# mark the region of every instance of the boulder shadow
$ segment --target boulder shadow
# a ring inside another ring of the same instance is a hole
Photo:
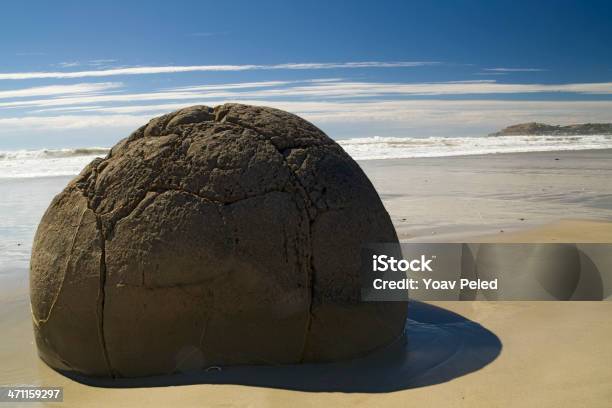
[[[451,311],[421,302],[410,301],[408,319],[404,335],[393,343],[362,358],[336,363],[267,366],[236,366],[220,368],[213,367],[202,371],[154,377],[106,379],[85,377],[65,372],[61,373],[76,381],[90,386],[116,388],[156,387],[201,384],[228,384],[264,387],[311,392],[384,393],[443,383],[483,368],[497,358],[502,348],[502,343],[496,335],[479,324]],[[339,341],[350,341],[350,339],[339,339]]]

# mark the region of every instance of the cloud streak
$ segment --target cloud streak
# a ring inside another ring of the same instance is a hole
[[[497,68],[487,68],[483,69],[486,71],[497,72],[539,72],[548,71],[547,69],[537,68],[508,68],[501,67]]]
[[[371,61],[367,62],[312,63],[293,63],[269,65],[257,65],[253,64],[241,65],[202,65],[180,66],[155,66],[133,67],[65,72],[28,72],[0,73],[0,80],[13,80],[46,79],[52,78],[59,79],[94,77],[105,77],[123,75],[141,75],[198,72],[220,72],[266,70],[309,70],[370,68],[401,68],[425,66],[437,64],[437,62],[404,61],[392,62]]]
[[[194,84],[187,86],[159,89],[146,92],[129,92],[122,83],[108,82],[42,86],[0,91],[0,135],[33,134],[49,135],[46,130],[103,133],[110,129],[119,136],[144,123],[151,117],[194,104],[216,105],[231,102],[270,106],[296,113],[319,125],[336,137],[372,136],[467,135],[485,134],[512,123],[534,121],[564,124],[582,122],[607,122],[611,120],[612,99],[583,101],[527,100],[502,100],[506,95],[547,94],[545,98],[551,100],[550,93],[612,95],[612,82],[555,84],[516,84],[500,83],[493,80],[414,83],[351,81],[340,78],[324,78],[305,80],[278,80],[213,84]]]
[[[206,85],[196,85],[187,87],[164,89],[144,93],[96,92],[118,87],[115,83],[92,84],[92,89],[87,89],[87,84],[75,85],[73,91],[68,93],[70,86],[66,86],[30,88],[22,90],[6,91],[4,98],[17,97],[21,91],[23,96],[36,96],[37,92],[42,96],[51,96],[47,98],[0,102],[0,108],[9,109],[19,108],[30,109],[35,108],[39,109],[83,105],[125,104],[143,102],[172,101],[180,101],[233,100],[254,99],[277,100],[334,100],[338,99],[358,101],[362,99],[394,99],[408,97],[429,97],[475,95],[495,95],[547,93],[585,94],[594,95],[612,95],[612,82],[598,83],[554,84],[507,84],[489,80],[428,83],[395,83],[355,82],[332,79],[327,80],[281,81],[269,81]]]
[[[18,117],[0,118],[0,125],[3,129],[3,132],[10,131],[54,130],[88,129],[89,128],[126,128],[133,127],[137,124],[146,122],[148,116],[122,115],[62,115],[60,116],[32,116]]]
[[[240,102],[256,105],[266,105],[290,111],[300,115],[320,126],[331,129],[348,124],[355,124],[357,128],[368,127],[376,134],[389,135],[392,131],[399,135],[446,135],[469,134],[476,136],[490,132],[512,123],[536,121],[564,124],[590,121],[595,122],[609,121],[612,101],[523,101],[459,100],[409,100],[352,102],[338,101],[284,101],[245,99]],[[183,107],[184,103],[115,107],[79,107],[80,114],[71,114],[51,116],[38,115],[18,117],[0,118],[0,127],[4,132],[13,131],[91,129],[117,128],[126,132],[144,123],[153,116]],[[198,101],[212,106],[231,101],[225,100]],[[343,133],[331,132],[331,136],[355,136],[343,130]]]
[[[65,85],[56,85],[25,88],[12,90],[0,91],[0,99],[6,99],[32,97],[47,96],[53,96],[73,94],[87,94],[96,93],[120,87],[122,83],[79,83],[81,84]]]

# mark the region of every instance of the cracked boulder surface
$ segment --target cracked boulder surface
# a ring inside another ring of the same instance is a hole
[[[39,356],[52,367],[89,376],[132,377],[156,375],[202,369],[211,366],[329,362],[357,357],[391,342],[403,333],[407,310],[405,302],[360,302],[360,245],[371,242],[398,242],[394,227],[373,186],[356,163],[339,146],[316,127],[293,114],[270,108],[228,104],[215,107],[193,106],[154,119],[114,146],[106,158],[93,161],[52,201],[37,230],[32,254],[30,280],[32,313]]]

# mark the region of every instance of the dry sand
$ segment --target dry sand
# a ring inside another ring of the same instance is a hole
[[[0,320],[3,332],[0,344],[0,384],[31,384],[64,387],[65,403],[48,406],[83,407],[183,406],[250,407],[391,407],[400,406],[433,407],[610,407],[612,399],[612,302],[436,302],[440,306],[479,323],[498,337],[502,347],[499,356],[481,369],[438,384],[380,393],[350,392],[309,392],[253,386],[204,384],[151,388],[112,389],[82,385],[51,370],[35,356],[25,279],[21,278],[2,282],[0,297]],[[562,153],[491,156],[478,158],[425,159],[368,163],[363,166],[379,190],[404,240],[452,239],[468,241],[472,238],[510,242],[612,242],[612,218],[612,205],[608,202],[612,196],[610,153]]]

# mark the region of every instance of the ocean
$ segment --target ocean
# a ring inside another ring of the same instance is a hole
[[[0,178],[0,285],[5,286],[11,284],[22,284],[28,277],[27,273],[34,234],[44,212],[49,205],[54,196],[60,192],[73,176],[57,177]]]
[[[577,136],[509,136],[487,137],[427,137],[423,138],[407,137],[369,137],[338,140],[338,143],[356,160],[366,160],[458,156],[501,153],[535,152],[600,149],[612,148],[612,135],[579,135]],[[0,178],[30,178],[54,176],[72,176],[78,174],[83,167],[95,158],[105,156],[109,149],[102,147],[29,150],[0,151]]]

